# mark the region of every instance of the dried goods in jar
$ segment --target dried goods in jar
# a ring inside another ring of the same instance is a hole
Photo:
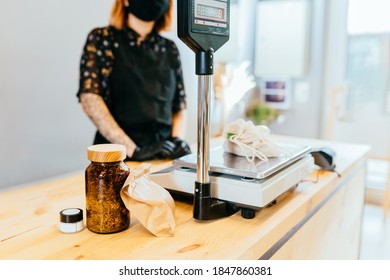
[[[88,148],[88,159],[92,161],[85,171],[87,228],[95,233],[112,233],[121,231],[127,229],[130,224],[130,214],[123,202],[120,195],[121,189],[126,179],[130,173],[130,169],[123,161],[126,156],[125,147],[121,145],[109,144],[93,145]]]

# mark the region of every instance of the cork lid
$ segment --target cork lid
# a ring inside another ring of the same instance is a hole
[[[126,157],[126,149],[124,145],[114,144],[98,144],[100,145],[95,145],[88,147],[88,158],[90,161],[97,162],[115,162],[124,160]]]

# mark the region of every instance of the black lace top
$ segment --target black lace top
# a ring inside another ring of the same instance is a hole
[[[119,43],[114,39],[114,27],[108,26],[109,27],[97,28],[89,33],[81,58],[80,69],[79,90],[77,94],[78,98],[83,93],[91,93],[100,94],[109,107],[112,101],[110,94],[110,75],[113,69],[115,60],[114,49],[119,47]],[[170,66],[174,70],[176,78],[176,82],[174,98],[172,104],[172,112],[177,112],[186,107],[186,96],[184,90],[182,68],[178,49],[173,41],[163,37],[154,31],[139,45],[137,45],[137,39],[139,36],[135,31],[129,28],[126,28],[122,31],[127,33],[128,45],[135,48],[139,51],[143,49],[153,50],[155,52],[167,52],[171,58]]]

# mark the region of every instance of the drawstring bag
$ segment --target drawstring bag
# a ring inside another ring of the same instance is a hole
[[[240,156],[244,156],[250,162],[254,162],[256,158],[263,162],[267,162],[269,157],[278,157],[283,153],[282,149],[272,142],[270,135],[270,130],[267,126],[261,125],[256,126],[250,121],[246,121],[242,119],[238,119],[228,124],[224,131],[226,138],[223,147],[225,151]]]
[[[173,199],[167,190],[151,180],[145,174],[149,173],[151,165],[149,164],[142,164],[139,168],[133,169],[124,184],[121,191],[121,197],[125,205],[133,217],[134,215],[140,223],[149,231],[156,236],[173,236],[176,226],[174,214],[175,212],[175,204]]]

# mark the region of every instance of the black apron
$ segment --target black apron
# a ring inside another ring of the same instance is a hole
[[[119,44],[118,48],[113,48],[115,58],[112,71],[109,78],[111,99],[111,103],[109,109],[117,123],[138,146],[142,146],[163,141],[171,136],[172,124],[172,104],[175,92],[176,80],[174,69],[171,65],[168,51],[156,51],[151,49],[151,47],[143,45],[138,46],[132,45],[125,30],[114,30],[114,35],[115,41]],[[97,131],[95,138],[94,144],[110,143]]]

